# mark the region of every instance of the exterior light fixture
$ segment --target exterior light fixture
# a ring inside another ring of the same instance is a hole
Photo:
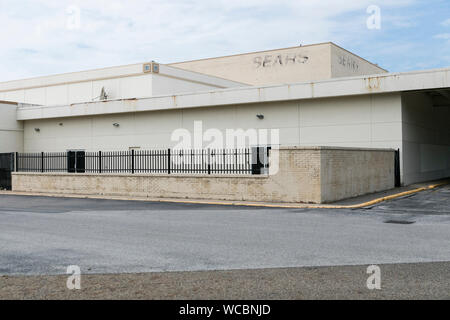
[[[35,128],[35,130],[34,128],[35,132],[40,132],[40,128]]]
[[[264,119],[264,115],[262,114],[257,114],[257,116],[256,114],[257,118],[261,120]]]
[[[114,123],[113,125],[114,127],[118,127],[121,125],[118,123]]]

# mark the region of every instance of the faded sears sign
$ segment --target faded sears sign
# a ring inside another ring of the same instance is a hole
[[[262,68],[280,66],[285,66],[297,64],[302,64],[306,63],[310,58],[306,56],[301,54],[281,54],[277,55],[269,55],[254,57],[253,62],[256,68]]]

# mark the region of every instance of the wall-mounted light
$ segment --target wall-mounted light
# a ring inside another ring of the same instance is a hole
[[[113,125],[114,127],[118,127],[121,125],[118,123],[114,123]]]
[[[262,114],[257,114],[257,116],[256,114],[257,118],[261,120],[264,119],[264,115]]]
[[[35,130],[34,128],[35,132],[40,132],[40,128],[35,128]]]

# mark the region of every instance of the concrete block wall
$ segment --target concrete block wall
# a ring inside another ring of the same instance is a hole
[[[393,188],[394,184],[393,168],[394,164],[394,152],[390,150],[376,150],[338,149],[318,147],[290,147],[274,151],[273,157],[279,152],[279,171],[273,175],[249,176],[241,175],[182,175],[178,174],[168,175],[154,174],[150,175],[136,174],[80,174],[58,173],[14,173],[12,177],[12,187],[14,191],[58,193],[67,194],[91,194],[137,196],[153,198],[178,198],[220,200],[243,201],[323,203],[359,195]],[[362,183],[355,178],[367,166],[374,166],[364,177],[371,183]],[[347,170],[350,165],[355,172]],[[357,187],[352,186],[357,182]]]
[[[321,150],[321,199],[323,203],[337,201],[343,199],[376,192],[394,188],[395,173],[394,164],[395,151],[381,149],[354,149],[338,148],[328,149],[325,148]]]

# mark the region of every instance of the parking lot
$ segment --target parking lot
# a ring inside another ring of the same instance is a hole
[[[169,203],[35,197],[6,195],[0,195],[0,275],[9,277],[53,275],[64,275],[68,265],[79,265],[83,274],[131,274],[135,273],[234,270],[252,269],[256,270],[311,267],[354,266],[373,264],[432,263],[427,266],[432,270],[433,263],[443,262],[442,270],[449,266],[450,256],[450,188],[447,186],[361,209],[286,209]]]

